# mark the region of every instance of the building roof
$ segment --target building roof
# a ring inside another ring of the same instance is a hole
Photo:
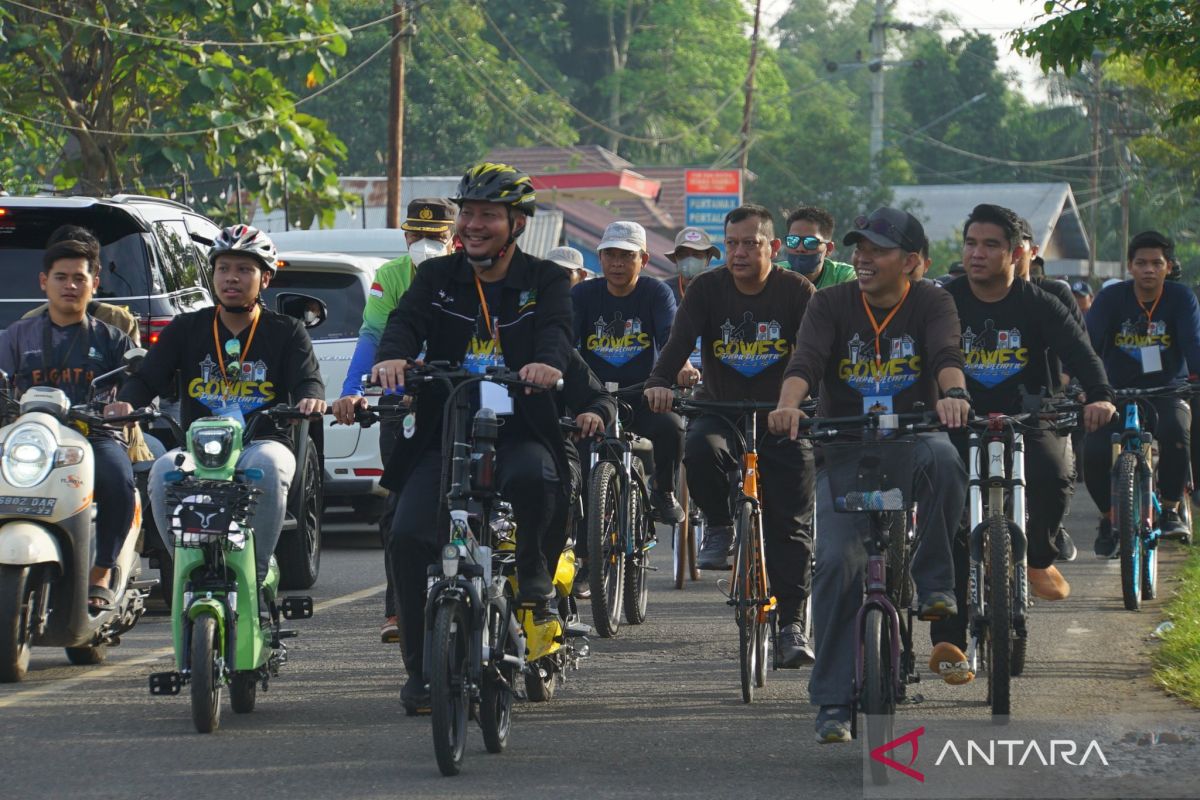
[[[532,174],[568,172],[613,171],[632,169],[634,165],[600,145],[580,145],[569,147],[532,147],[528,148],[514,147],[492,149],[483,160],[511,165]]]

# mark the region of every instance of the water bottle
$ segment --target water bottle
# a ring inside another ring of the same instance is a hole
[[[499,431],[499,423],[493,410],[485,407],[476,412],[473,423],[471,464],[472,484],[476,489],[489,490],[493,488],[495,475],[495,446]]]

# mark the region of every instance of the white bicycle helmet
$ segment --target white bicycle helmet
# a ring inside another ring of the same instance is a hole
[[[262,231],[252,226],[242,224],[238,224],[223,229],[215,240],[208,256],[210,266],[215,266],[215,261],[218,256],[225,253],[242,253],[256,258],[268,274],[274,276],[277,270],[277,251],[271,239]]]

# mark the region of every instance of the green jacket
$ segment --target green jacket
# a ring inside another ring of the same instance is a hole
[[[399,303],[400,298],[409,288],[415,271],[410,257],[406,254],[380,265],[376,273],[368,293],[358,340],[343,385],[342,396],[362,394],[361,377],[374,365],[376,350],[389,316]]]

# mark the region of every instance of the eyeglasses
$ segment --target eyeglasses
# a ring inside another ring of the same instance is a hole
[[[873,220],[866,216],[858,216],[854,222],[855,228],[864,231],[869,231],[888,238],[902,246],[909,252],[920,252],[921,246],[912,242],[910,238],[885,219],[880,218]]]
[[[785,236],[785,244],[788,249],[802,249],[810,251],[816,250],[827,243],[818,236],[801,236],[797,234],[789,234]]]

